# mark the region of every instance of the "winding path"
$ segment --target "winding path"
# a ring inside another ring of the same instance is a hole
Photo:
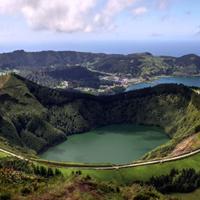
[[[116,169],[129,168],[143,166],[168,162],[174,161],[186,158],[194,155],[200,153],[200,149],[181,155],[169,158],[165,158],[156,160],[148,161],[143,162],[126,164],[112,165],[102,166],[104,165],[89,165],[71,164],[47,161],[45,160],[35,159],[31,159],[33,158],[28,159],[24,157],[11,152],[0,148],[0,151],[9,155],[15,157],[19,159],[28,161],[33,162],[35,161],[36,162],[49,164],[60,167],[79,168],[83,168],[97,170],[112,170]]]

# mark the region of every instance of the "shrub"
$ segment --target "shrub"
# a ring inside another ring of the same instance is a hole
[[[53,177],[54,176],[54,172],[53,172],[52,168],[48,168],[47,173],[47,177]]]
[[[43,166],[35,166],[34,164],[33,168],[34,174],[37,175],[47,178],[53,177],[56,176],[61,176],[62,174],[62,172],[58,169],[56,167],[55,171],[50,167],[47,168]]]
[[[62,172],[58,169],[56,167],[55,172],[55,176],[61,176],[62,174]]]
[[[0,159],[0,168],[7,168],[19,171],[22,171],[28,173],[32,173],[32,168],[28,161],[16,159],[17,158],[4,158]]]
[[[139,194],[135,196],[133,200],[152,200],[160,198],[155,194],[152,192],[143,192],[139,193]]]
[[[24,197],[25,196],[31,193],[32,191],[32,189],[28,187],[25,187],[21,189],[21,193]]]
[[[118,187],[116,187],[116,192],[119,193],[120,192],[120,188]]]
[[[40,166],[40,175],[44,177],[48,176],[47,175],[47,170],[44,166]]]
[[[80,170],[78,171],[76,171],[76,175],[81,175],[82,173]]]
[[[0,200],[10,200],[11,198],[11,194],[6,192],[7,193],[4,193],[0,194]]]
[[[193,169],[184,169],[180,171],[173,169],[172,169],[170,173],[170,174],[157,177],[152,177],[148,183],[147,184],[153,185],[157,190],[163,193],[174,193],[179,192],[184,193],[191,192],[200,187],[200,173],[198,173]]]
[[[91,176],[88,175],[84,178],[87,180],[91,180]]]

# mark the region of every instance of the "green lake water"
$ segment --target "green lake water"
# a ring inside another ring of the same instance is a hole
[[[167,142],[169,139],[163,130],[157,127],[147,126],[143,126],[124,124],[122,125],[114,125],[96,129],[86,133],[69,136],[68,140],[56,146],[51,148],[47,151],[41,155],[41,158],[49,160],[60,161],[76,162],[91,163],[113,163],[117,164],[128,163],[135,160],[141,158],[144,154],[158,146]]]

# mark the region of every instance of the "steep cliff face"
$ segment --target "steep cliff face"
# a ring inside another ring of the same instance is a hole
[[[161,149],[148,156],[157,156],[167,153],[173,149],[174,145],[185,137],[195,133],[200,125],[200,96],[190,88],[180,85],[173,84],[165,85],[161,85],[154,87],[111,96],[95,96],[79,93],[67,92],[63,90],[55,90],[40,86],[21,77],[16,75],[9,75],[0,79],[1,86],[0,93],[0,136],[7,138],[10,142],[20,146],[32,149],[38,152],[48,147],[66,139],[68,135],[78,133],[84,132],[93,128],[111,124],[122,123],[131,123],[162,126],[171,137],[173,139]]]

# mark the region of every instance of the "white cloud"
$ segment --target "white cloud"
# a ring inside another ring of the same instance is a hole
[[[146,7],[139,7],[134,9],[133,10],[133,14],[137,16],[145,14],[148,10]]]
[[[91,10],[95,5],[95,0],[85,0],[80,3],[80,1],[78,0],[69,1],[57,0],[52,1],[48,0],[40,0],[40,2],[35,6],[28,4],[30,5],[23,6],[22,11],[30,26],[36,29],[47,29],[64,32],[84,31],[88,32],[89,28],[89,20],[88,16],[91,11]]]
[[[137,1],[138,0],[107,0],[104,6],[98,11],[97,5],[102,0],[0,0],[0,13],[9,14],[22,14],[28,23],[31,28],[38,30],[48,30],[60,32],[90,32],[102,28],[111,29],[114,25],[115,17],[120,13]]]
[[[158,5],[159,9],[161,9],[162,10],[167,8],[168,7],[171,0],[158,0]]]
[[[123,11],[132,6],[137,0],[108,0],[106,6],[105,4],[105,8],[100,12],[95,15],[94,20],[95,24],[99,25],[97,26],[102,26],[106,27],[110,29],[114,29],[112,28],[116,26],[113,23],[115,17]]]

